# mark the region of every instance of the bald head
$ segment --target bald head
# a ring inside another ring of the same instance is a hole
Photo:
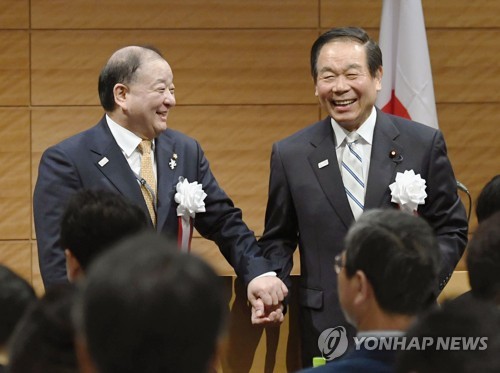
[[[158,59],[165,60],[160,52],[153,47],[133,46],[127,46],[116,51],[110,58],[102,70],[99,77],[98,84],[98,91],[101,104],[105,111],[110,112],[114,110],[115,104],[113,89],[117,83],[128,84],[134,81],[137,70],[147,61]]]

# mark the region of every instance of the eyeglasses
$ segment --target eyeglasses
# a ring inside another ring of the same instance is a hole
[[[339,254],[335,256],[334,261],[334,269],[337,275],[340,274],[341,270],[345,267],[345,259],[344,261],[345,255],[345,250]]]

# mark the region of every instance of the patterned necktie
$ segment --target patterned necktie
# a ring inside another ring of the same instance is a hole
[[[154,226],[156,226],[156,214],[155,210],[156,188],[156,182],[154,173],[153,168],[153,164],[151,154],[151,141],[147,140],[142,140],[138,147],[139,152],[142,154],[141,159],[141,167],[140,171],[141,183],[141,190]]]
[[[355,219],[357,220],[362,213],[364,208],[365,185],[363,179],[363,174],[362,159],[359,146],[357,144],[360,135],[355,132],[350,132],[346,139],[347,142],[343,154],[341,166],[341,170],[345,191]]]

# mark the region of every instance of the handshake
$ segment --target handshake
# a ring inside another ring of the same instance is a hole
[[[247,288],[247,296],[252,308],[251,317],[252,324],[257,325],[280,325],[284,319],[283,309],[284,311],[283,300],[288,295],[288,290],[285,284],[277,277],[273,275],[267,275],[263,276],[257,277],[250,281]]]

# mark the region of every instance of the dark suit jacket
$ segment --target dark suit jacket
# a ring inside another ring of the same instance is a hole
[[[337,277],[333,269],[334,257],[343,250],[343,239],[354,220],[344,189],[336,155],[334,135],[329,117],[316,123],[273,145],[269,191],[264,233],[259,242],[268,257],[281,264],[283,277],[289,274],[292,267],[292,255],[298,244],[300,252],[301,272],[299,295],[303,348],[311,348],[310,354],[303,357],[307,366],[312,356],[321,356],[317,347],[317,338],[323,330],[340,325],[347,326],[339,305],[337,293]],[[468,226],[465,210],[457,193],[456,181],[447,154],[445,143],[441,132],[423,125],[377,111],[365,201],[365,209],[376,208],[393,208],[389,186],[395,179],[396,173],[412,170],[426,180],[428,196],[424,205],[419,206],[418,213],[430,223],[438,237],[443,261],[439,284],[443,287],[463,253],[466,244]],[[327,159],[330,164],[320,169],[317,164]],[[397,155],[392,158],[388,155],[394,149]]]
[[[95,127],[74,136],[46,150],[41,159],[34,195],[34,216],[42,277],[45,285],[66,281],[65,260],[63,250],[60,246],[60,225],[66,202],[71,195],[82,188],[110,190],[123,195],[133,202],[142,207],[148,217],[148,211],[136,178],[111,133],[104,117]],[[157,230],[173,237],[177,237],[178,223],[176,212],[177,205],[174,200],[175,187],[181,176],[191,182],[196,181],[201,184],[207,195],[205,200],[206,212],[197,214],[195,218],[194,227],[205,237],[216,242],[224,256],[235,269],[236,273],[247,283],[255,276],[274,269],[269,260],[263,258],[254,236],[242,220],[241,211],[235,207],[230,199],[220,187],[210,170],[209,164],[199,144],[193,139],[171,129],[167,130],[156,138],[155,155],[157,166],[157,192],[158,196],[157,211]],[[169,167],[168,163],[174,153],[178,154],[177,167],[173,170]],[[99,161],[105,157],[109,160],[105,165],[100,166]]]

